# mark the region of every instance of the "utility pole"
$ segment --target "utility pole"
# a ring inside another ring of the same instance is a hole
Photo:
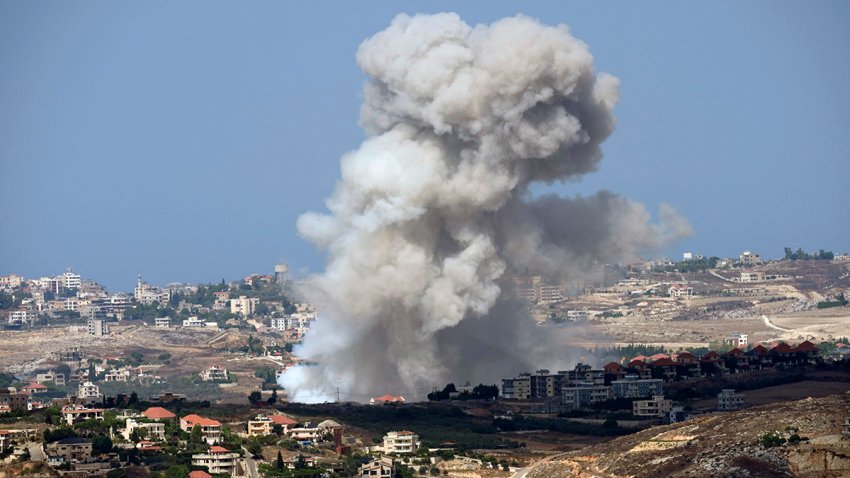
[[[339,387],[336,388],[337,398],[336,403],[339,404],[340,402],[340,394]]]

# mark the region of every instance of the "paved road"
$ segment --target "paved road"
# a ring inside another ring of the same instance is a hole
[[[253,459],[247,449],[243,447],[243,451],[245,452],[245,456],[244,461],[247,474],[246,476],[250,478],[260,478],[256,461]]]

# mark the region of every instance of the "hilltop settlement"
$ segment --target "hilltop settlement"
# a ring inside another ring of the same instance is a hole
[[[505,371],[500,378],[463,376],[419,396],[382,389],[365,398],[340,389],[327,403],[309,405],[292,401],[278,379],[289,368],[303,363],[296,347],[323,317],[321,309],[301,298],[285,264],[277,264],[271,274],[253,274],[229,283],[152,285],[137,277],[134,291],[114,292],[70,269],[54,276],[29,278],[9,273],[0,279],[0,477],[25,476],[188,477],[363,477],[748,476],[838,476],[850,470],[850,292],[850,257],[822,250],[814,253],[788,248],[780,259],[765,259],[750,250],[730,259],[685,253],[681,260],[660,259],[605,267],[593,284],[538,276],[512,277],[506,284],[527,321],[550,332],[568,331],[575,360],[554,370]]]

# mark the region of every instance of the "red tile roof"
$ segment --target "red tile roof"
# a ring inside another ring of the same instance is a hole
[[[406,400],[401,396],[395,396],[387,394],[382,396],[373,398],[374,401],[391,402],[403,402]]]
[[[268,417],[274,424],[281,425],[296,425],[298,422],[284,415],[272,415]]]
[[[807,340],[797,346],[794,350],[794,351],[799,352],[814,352],[818,350],[816,346],[811,342]]]
[[[48,387],[42,384],[38,383],[30,383],[30,384],[24,387],[21,388],[26,389],[31,389],[46,390]]]
[[[606,365],[602,368],[606,371],[622,371],[623,369],[622,365],[616,362],[611,362]]]
[[[146,410],[143,413],[147,418],[152,419],[168,419],[173,418],[177,415],[164,408],[160,407],[151,407]]]
[[[716,361],[721,357],[714,351],[709,351],[709,352],[702,356],[700,360],[702,362],[707,362]]]
[[[763,346],[764,345],[758,344],[750,350],[750,354],[751,353],[759,355],[764,355],[768,354],[768,349]]]
[[[691,360],[695,359],[694,355],[689,352],[686,351],[679,354],[678,354],[677,358],[680,362],[684,359],[691,359]]]
[[[182,420],[193,426],[195,425],[206,426],[221,426],[220,422],[208,418],[202,417],[196,414],[191,414],[186,416],[181,419]]]
[[[191,471],[189,474],[189,478],[212,478],[212,476],[204,471],[197,470],[195,471]]]
[[[732,349],[725,354],[727,355],[734,356],[738,356],[743,354],[743,353],[740,349],[736,348],[734,348]]]
[[[635,359],[630,362],[629,361],[628,367],[646,367],[646,363],[644,361],[637,359]]]
[[[214,454],[219,453],[227,453],[230,451],[229,450],[223,447],[219,446],[212,446],[209,448],[209,452]]]
[[[792,353],[794,351],[791,347],[791,346],[784,342],[783,342],[775,346],[772,350],[772,352],[774,352],[782,354]]]
[[[662,367],[675,366],[676,364],[672,359],[668,358],[665,357],[657,360],[651,363],[650,366]]]

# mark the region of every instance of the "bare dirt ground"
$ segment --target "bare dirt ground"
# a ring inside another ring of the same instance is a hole
[[[821,381],[817,380],[808,380],[799,382],[745,391],[745,408],[792,400],[798,400],[810,397],[817,398],[839,393],[850,391],[850,382]],[[716,407],[717,403],[716,399],[697,400],[691,404],[695,409]]]

